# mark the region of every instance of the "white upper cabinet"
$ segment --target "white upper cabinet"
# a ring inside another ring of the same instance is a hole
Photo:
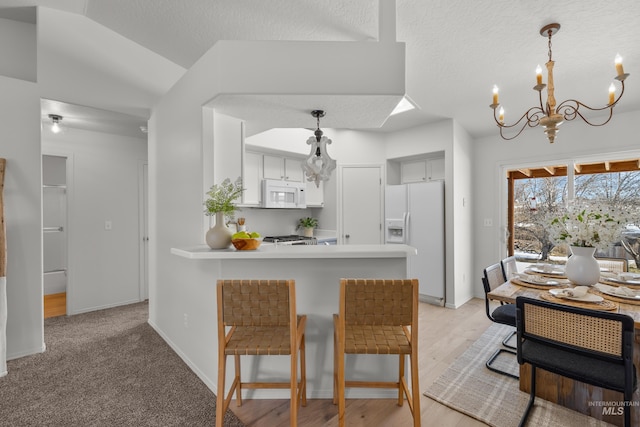
[[[424,160],[420,160],[416,161],[406,161],[401,164],[401,180],[402,184],[407,183],[422,182],[427,180],[427,162]]]
[[[298,182],[303,182],[303,175],[301,167],[301,160],[265,154],[263,157],[264,179],[279,179]]]
[[[319,188],[318,186],[317,188],[315,182],[306,182],[306,203],[307,207],[324,207],[324,193],[323,182],[320,182]]]
[[[243,185],[244,189],[243,196],[243,204],[259,206],[261,203],[262,194],[261,193],[261,185],[263,174],[263,158],[262,154],[253,152],[245,152],[243,166]]]
[[[431,159],[426,159],[406,161],[401,163],[401,183],[405,184],[407,183],[424,182],[434,180],[440,180],[444,179],[444,158],[435,158]]]

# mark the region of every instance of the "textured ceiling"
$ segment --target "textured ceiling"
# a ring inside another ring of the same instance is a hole
[[[613,59],[617,52],[624,57],[625,72],[631,73],[624,96],[616,111],[640,110],[640,50],[636,47],[640,36],[640,2],[633,0],[606,2],[599,0],[490,0],[469,2],[444,0],[397,0],[397,40],[406,43],[406,92],[421,110],[391,117],[381,129],[389,131],[447,118],[455,118],[474,138],[497,133],[490,108],[492,85],[500,86],[500,99],[506,110],[506,121],[514,119],[537,102],[537,93],[533,91],[536,64],[544,65],[547,59],[547,40],[539,35],[539,29],[547,23],[559,22],[563,29],[552,39],[557,101],[574,98],[594,106],[603,106],[607,100],[607,89],[615,74]],[[37,4],[82,15],[187,69],[218,40],[296,40],[375,41],[378,36],[378,0],[324,0],[320,2],[306,0],[37,0],[0,0],[0,6],[25,6]],[[331,67],[319,58],[319,66]]]

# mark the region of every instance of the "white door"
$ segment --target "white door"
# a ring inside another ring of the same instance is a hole
[[[339,212],[341,228],[340,236],[342,244],[383,244],[382,235],[383,207],[382,176],[382,166],[340,166],[340,191],[340,208]]]

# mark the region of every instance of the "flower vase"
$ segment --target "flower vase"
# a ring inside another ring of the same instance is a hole
[[[304,230],[304,236],[307,237],[313,237],[313,232],[314,228],[312,227],[305,227]]]
[[[216,220],[215,225],[208,230],[206,234],[206,242],[209,247],[213,249],[224,249],[228,248],[231,244],[232,236],[232,232],[224,223],[224,212],[216,212],[215,214]]]
[[[571,252],[572,254],[567,261],[565,271],[567,278],[576,285],[591,286],[599,282],[600,276],[600,270],[598,262],[594,257],[595,249],[594,247],[582,247],[570,246]]]

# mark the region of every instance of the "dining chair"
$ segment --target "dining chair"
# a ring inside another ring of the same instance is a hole
[[[345,426],[345,388],[357,387],[389,388],[398,389],[398,406],[402,406],[405,395],[413,418],[413,426],[420,427],[420,393],[418,375],[418,279],[353,279],[349,278],[340,280],[339,314],[334,314],[334,394],[333,403],[338,405],[339,427]],[[399,358],[399,374],[397,382],[369,381],[354,381],[345,379],[345,358],[347,354],[367,354],[390,355],[397,354]],[[405,369],[405,361],[407,354],[410,358],[411,392],[408,386]]]
[[[515,335],[516,317],[514,304],[507,304],[501,302],[499,306],[492,310],[490,300],[488,294],[506,281],[501,264],[497,263],[484,269],[483,274],[482,281],[485,294],[485,309],[487,317],[493,322],[510,326],[514,328],[502,341],[502,345],[508,348],[498,348],[485,363],[486,367],[490,370],[510,377],[518,379],[519,376],[495,367],[494,363],[501,354],[509,354],[516,355],[516,346],[509,344],[510,339]]]
[[[600,257],[595,257],[601,269],[606,269],[611,272],[615,273],[628,272],[628,261],[624,258]]]
[[[636,370],[633,364],[634,320],[630,316],[604,311],[587,309],[519,296],[516,300],[517,330],[517,356],[519,365],[527,363],[531,365],[530,399],[519,425],[524,426],[535,401],[537,368],[595,386],[620,392],[624,394],[624,426],[631,427],[631,409],[633,393],[637,386]]]
[[[501,261],[501,265],[503,273],[505,280],[509,280],[513,277],[515,273],[518,273],[518,270],[515,256],[509,256]]]
[[[295,301],[295,280],[217,280],[218,355],[218,379],[216,417],[216,427],[222,427],[223,420],[234,391],[236,392],[236,405],[242,406],[242,389],[290,388],[290,426],[297,426],[298,402],[306,406],[305,330],[306,322],[306,315],[297,315]],[[244,355],[262,356],[267,355],[290,355],[290,377],[288,381],[256,382],[242,382],[240,359]],[[233,354],[235,361],[235,375],[229,391],[225,398],[226,357]],[[300,380],[297,379],[298,371],[298,353],[300,360]]]

